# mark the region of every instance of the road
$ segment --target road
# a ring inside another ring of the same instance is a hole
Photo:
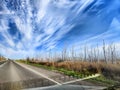
[[[49,71],[44,69],[35,67],[28,65],[14,62],[14,61],[9,60],[4,63],[0,65],[0,90],[17,90],[26,89],[30,90],[27,88],[33,88],[33,90],[35,90],[36,87],[44,87],[51,86],[50,88],[56,88],[56,86],[61,88],[61,87],[65,87],[67,86],[61,84],[67,82],[74,80],[76,80],[75,78],[66,76],[57,72],[53,71]],[[84,90],[88,90],[92,90],[91,89],[90,89],[88,89],[89,86],[87,86],[87,88],[85,86],[84,89]],[[93,86],[92,84],[88,83],[85,84],[87,85],[90,85],[90,88]],[[99,86],[96,88],[99,90],[101,90],[101,88],[104,88],[100,86],[99,88]],[[80,81],[80,84],[84,83],[84,81]],[[80,89],[80,86],[78,90],[83,90],[83,89]],[[67,90],[72,90],[70,89],[64,89]],[[43,90],[41,89],[39,88],[39,90]],[[97,90],[96,89],[92,89],[93,90]],[[94,88],[97,86],[93,87]],[[38,90],[38,88],[36,89]],[[48,90],[47,88],[46,90]],[[51,90],[53,89],[49,89]],[[59,88],[58,90],[60,90]]]
[[[44,82],[48,82],[48,80],[44,78],[39,75],[35,74],[32,72],[22,67],[16,63],[12,61],[8,61],[4,63],[0,68],[0,90],[9,90],[7,89],[14,90],[18,90],[22,88],[28,88],[35,87],[39,87],[43,81],[44,79]],[[50,85],[53,85],[56,84],[50,81],[49,82]],[[42,83],[42,86],[48,86],[45,84],[43,85]]]

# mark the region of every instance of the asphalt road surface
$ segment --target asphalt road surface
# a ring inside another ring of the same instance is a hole
[[[57,72],[53,71],[43,70],[45,69],[34,67],[29,65],[18,63],[9,60],[4,63],[0,65],[0,90],[19,90],[23,89],[28,90],[98,90],[96,89],[100,90],[105,87],[93,86],[92,86],[93,85],[88,83],[87,86],[74,85],[70,86],[72,85],[62,85],[62,83],[73,80],[77,80],[75,78],[66,76]],[[38,88],[38,87],[42,87],[42,88]],[[81,80],[80,85],[82,82]],[[44,86],[46,88],[43,88]],[[90,86],[88,86],[89,84]]]
[[[44,86],[52,85],[56,84],[44,78],[39,75],[35,74],[32,72],[22,67],[16,63],[12,61],[8,61],[6,62],[1,66],[0,67],[0,90],[19,90],[23,88],[28,88],[35,87]],[[47,83],[44,82],[49,82],[49,84]]]

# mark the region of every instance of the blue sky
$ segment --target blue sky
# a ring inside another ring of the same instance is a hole
[[[118,45],[118,48],[120,46],[119,41],[120,43],[120,0],[0,0],[0,53],[3,55],[10,58],[21,58],[29,56],[35,56],[39,54],[39,52],[44,51],[55,50],[59,51],[61,49],[66,46],[70,47],[74,44],[77,48],[78,47],[85,45],[85,43],[89,44],[93,46],[102,43],[103,39],[105,40],[107,44],[109,44],[113,42]]]

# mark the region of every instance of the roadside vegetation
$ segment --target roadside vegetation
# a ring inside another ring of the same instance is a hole
[[[0,56],[0,61],[5,61],[7,59],[1,55]]]
[[[103,65],[101,67],[102,62],[101,64],[90,63],[86,62],[76,62],[75,64],[75,61],[73,66],[73,62],[69,62],[71,68],[68,68],[68,62],[54,62],[54,66],[53,67],[53,62],[37,62],[37,63],[33,61],[29,61],[21,60],[19,62],[25,63],[30,65],[42,68],[49,70],[52,70],[63,74],[77,78],[82,78],[87,77],[93,75],[97,73],[101,74],[101,76],[93,79],[88,80],[88,81],[96,83],[94,82],[99,82],[104,84],[102,85],[110,86],[115,85],[119,83],[119,80],[115,81],[117,80],[112,77],[114,76],[115,78],[116,76],[114,73],[113,76],[108,76],[110,75],[108,74],[113,73],[117,71],[118,73],[120,73],[120,69],[119,72],[117,70],[115,71],[111,71],[109,66]],[[82,68],[79,68],[79,66],[76,65],[82,65],[80,66]],[[106,69],[105,71],[101,71],[104,69]],[[106,72],[107,68],[109,71]],[[112,70],[113,68],[116,69],[115,67],[112,68],[111,66]],[[74,66],[74,68],[71,67]]]
[[[0,56],[0,65],[6,62],[7,59],[1,55]]]
[[[73,46],[71,49],[64,48],[60,53],[53,52],[49,51],[43,59],[43,57],[39,58],[30,58],[28,57],[27,59],[17,60],[23,63],[29,64],[35,66],[47,69],[52,70],[65,74],[69,76],[72,76],[77,78],[81,78],[89,76],[97,73],[101,74],[101,76],[93,79],[88,80],[94,82],[100,82],[106,84],[108,86],[120,86],[120,62],[119,51],[114,44],[109,45],[109,46],[105,44],[104,40],[103,42],[103,46],[100,48],[98,48],[98,46],[95,48],[88,48],[87,45],[85,46],[83,51],[81,52],[76,51]],[[112,90],[114,90],[113,88]]]

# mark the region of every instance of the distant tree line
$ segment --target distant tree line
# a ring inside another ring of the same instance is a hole
[[[76,51],[74,46],[71,47],[73,48],[62,48],[64,49],[60,52],[56,52],[58,51],[54,52],[50,51],[45,53],[44,58],[43,55],[40,55],[36,58],[32,58],[31,60],[28,56],[26,60],[28,61],[28,62],[32,60],[33,61],[37,60],[42,61],[46,61],[50,62],[48,61],[52,62],[51,61],[55,62],[55,61],[59,62],[66,61],[83,61],[94,62],[98,63],[99,62],[110,63],[115,64],[119,63],[120,59],[119,54],[120,51],[117,50],[115,44],[106,45],[106,43],[104,41],[103,39],[103,44],[100,48],[97,44],[97,46],[93,48],[94,47],[90,47],[86,45],[80,50],[78,52],[78,50]]]

